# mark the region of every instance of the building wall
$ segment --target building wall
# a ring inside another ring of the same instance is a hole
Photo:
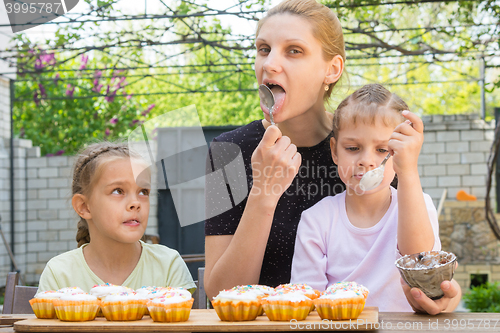
[[[47,261],[57,254],[76,248],[76,226],[78,219],[71,207],[70,198],[71,177],[73,156],[40,157],[40,148],[31,146],[31,141],[16,139],[14,152],[15,160],[15,222],[15,245],[16,259],[27,284],[36,284]],[[474,115],[462,115],[458,116],[437,116],[423,117],[425,128],[425,140],[419,160],[419,170],[424,191],[430,194],[437,204],[444,189],[448,189],[448,201],[453,202],[457,191],[463,189],[481,199],[485,198],[485,185],[486,163],[493,138],[493,124],[486,123]],[[7,156],[1,157],[0,149],[0,187],[2,223],[3,230],[10,243],[9,208],[9,162]],[[157,234],[157,200],[154,190],[151,199],[151,210],[147,233]],[[0,285],[4,284],[6,274],[10,269],[10,262],[3,247],[0,245]],[[8,140],[4,140],[8,152]],[[154,178],[151,184],[157,184]]]
[[[423,189],[427,193],[433,198],[436,204],[440,198],[444,189],[448,190],[446,199],[454,199],[458,190],[464,190],[468,193],[474,195],[479,199],[484,199],[486,195],[486,187],[487,161],[494,136],[495,122],[486,123],[475,114],[471,115],[435,115],[423,117],[425,127],[424,134],[424,142],[419,159],[419,172]]]

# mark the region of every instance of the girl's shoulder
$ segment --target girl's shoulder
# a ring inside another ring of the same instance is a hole
[[[83,254],[82,247],[79,247],[79,248],[68,251],[58,255],[50,259],[47,263],[47,265],[52,266],[56,265],[59,266],[63,266],[67,264],[71,264],[74,263],[83,258]]]
[[[181,258],[179,252],[174,249],[173,249],[161,244],[152,244],[146,243],[141,241],[141,243],[143,251],[143,257],[151,257],[159,258],[163,260],[168,260],[168,259],[172,260],[177,258],[177,257]]]
[[[345,191],[334,196],[327,196],[323,198],[315,204],[308,209],[304,210],[302,214],[311,214],[313,215],[318,214],[333,213],[339,209],[339,204],[345,201]]]

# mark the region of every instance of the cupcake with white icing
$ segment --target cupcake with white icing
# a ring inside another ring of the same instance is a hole
[[[116,285],[109,283],[104,283],[106,284],[99,285],[95,285],[90,289],[89,294],[94,296],[96,297],[101,301],[107,296],[113,294],[132,292],[134,292],[134,290],[130,288],[124,286]],[[101,308],[96,316],[98,316],[102,317],[103,316]]]
[[[100,302],[95,296],[84,293],[76,293],[74,294],[64,294],[58,299],[54,299],[53,303],[55,308],[56,314],[59,319],[63,321],[85,321],[94,320],[99,309]]]
[[[110,294],[104,297],[101,301],[101,309],[105,318],[110,321],[122,321],[141,320],[147,309],[146,305],[148,300],[145,296],[132,292],[120,292],[122,293]]]
[[[150,299],[147,305],[152,320],[156,322],[180,322],[188,320],[194,300],[189,291],[183,288],[176,288],[168,287],[166,292],[161,296]]]
[[[337,320],[357,319],[364,308],[366,297],[368,294],[368,289],[364,286],[348,282],[342,282],[331,286],[318,298],[314,300],[317,312],[322,319]]]
[[[56,318],[56,314],[53,302],[54,299],[58,299],[64,294],[60,292],[54,291],[42,291],[44,292],[39,292],[35,295],[33,299],[30,299],[29,302],[37,318],[42,319],[52,319]]]
[[[261,301],[263,307],[266,315],[271,321],[289,321],[293,319],[300,321],[306,319],[313,305],[313,301],[302,293],[298,292],[279,292],[263,298]]]
[[[275,293],[275,289],[272,287],[267,286],[263,285],[239,285],[234,287],[230,290],[239,290],[248,291],[256,293],[259,299],[260,300],[265,297],[269,296],[274,293]],[[264,314],[264,310],[263,307],[259,313],[259,316]]]
[[[67,294],[80,293],[84,293],[84,291],[78,287],[66,287],[68,288],[63,288],[57,291],[45,291],[37,292],[33,299],[29,300],[31,306],[37,318],[42,319],[52,319],[56,318],[56,314],[53,302],[55,299],[59,299],[62,295]]]
[[[261,311],[261,305],[259,297],[256,292],[247,290],[223,290],[212,300],[212,304],[217,314],[222,321],[246,321],[253,320],[258,316]]]

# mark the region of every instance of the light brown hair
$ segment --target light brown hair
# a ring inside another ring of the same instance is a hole
[[[95,143],[90,145],[82,150],[79,154],[74,166],[73,172],[72,191],[72,196],[76,194],[81,194],[90,197],[93,188],[102,173],[103,167],[110,162],[120,158],[127,158],[138,155],[129,151],[128,145],[124,143],[104,141],[106,142]],[[77,225],[78,230],[76,236],[76,240],[79,247],[86,243],[90,243],[90,236],[87,221],[81,217]]]
[[[314,0],[284,0],[276,6],[272,8],[267,12],[266,16],[259,21],[256,32],[256,36],[258,36],[261,28],[268,18],[274,15],[283,14],[290,14],[299,16],[308,20],[311,24],[313,28],[313,35],[322,45],[324,59],[328,61],[333,59],[336,55],[340,55],[344,61],[346,60],[344,40],[341,26],[339,20],[332,10]],[[333,82],[324,96],[324,101],[329,99],[333,89],[337,82]]]
[[[358,121],[371,124],[375,124],[377,119],[381,119],[385,125],[404,122],[405,118],[401,114],[402,111],[409,110],[408,105],[397,95],[389,91],[380,84],[368,84],[357,90],[341,102],[335,111],[333,118],[333,136],[337,141],[338,137],[338,132],[342,129],[342,125],[346,123],[354,124]],[[381,108],[383,108],[390,112],[382,112]]]

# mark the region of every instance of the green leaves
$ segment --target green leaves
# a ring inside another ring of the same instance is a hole
[[[472,289],[463,295],[463,298],[465,306],[468,309],[472,312],[500,312],[500,282],[492,283],[488,283],[478,286],[470,288]]]

